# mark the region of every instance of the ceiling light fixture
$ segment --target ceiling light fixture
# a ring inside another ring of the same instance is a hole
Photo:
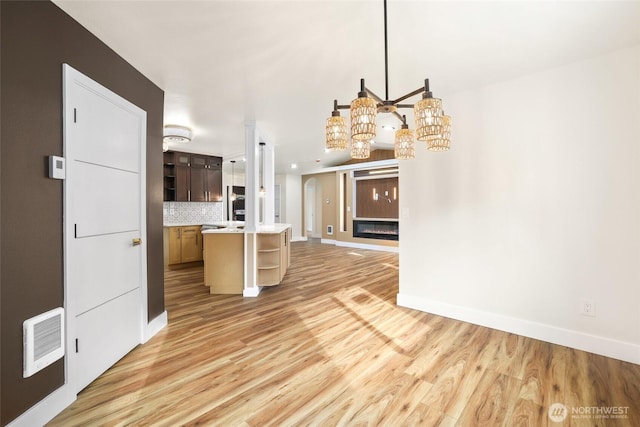
[[[166,125],[164,128],[163,137],[163,141],[167,143],[187,143],[191,141],[193,137],[193,133],[192,129],[184,126],[174,125]]]
[[[385,54],[385,98],[383,99],[366,87],[364,79],[360,80],[360,90],[357,98],[352,101],[350,105],[341,105],[334,99],[334,109],[326,124],[326,149],[331,150],[346,150],[348,139],[346,121],[340,114],[339,109],[349,109],[351,121],[351,157],[355,159],[369,158],[370,152],[370,142],[376,135],[376,117],[378,113],[390,113],[397,117],[402,123],[402,128],[396,131],[395,144],[396,159],[410,159],[415,157],[413,145],[413,132],[409,130],[406,120],[406,116],[401,116],[396,110],[411,107],[414,111],[416,139],[427,142],[427,148],[432,151],[441,151],[448,150],[450,146],[450,136],[451,118],[444,119],[441,99],[434,98],[429,88],[429,80],[425,79],[424,86],[394,100],[389,100],[388,67],[387,14],[387,1],[384,0],[384,32]],[[414,104],[402,104],[405,100],[422,93],[422,99]]]

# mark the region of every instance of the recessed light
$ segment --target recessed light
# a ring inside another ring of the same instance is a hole
[[[297,165],[296,163],[292,163],[291,165],[291,169],[297,169]]]
[[[371,141],[370,139],[370,144],[376,144],[376,141],[372,139]]]
[[[395,126],[391,125],[384,125],[383,124],[382,129],[389,131],[395,130],[396,129]]]

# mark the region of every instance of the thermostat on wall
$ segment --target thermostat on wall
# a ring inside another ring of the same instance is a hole
[[[53,156],[49,156],[49,177],[55,179],[65,179],[66,172],[65,165],[65,160],[63,157]]]

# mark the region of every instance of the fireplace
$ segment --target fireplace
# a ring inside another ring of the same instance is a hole
[[[353,237],[369,238],[373,239],[392,240],[397,241],[399,237],[399,224],[397,220],[373,220],[359,219],[357,220],[353,220]]]

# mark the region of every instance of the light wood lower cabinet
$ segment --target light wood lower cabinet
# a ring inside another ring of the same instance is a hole
[[[261,233],[257,235],[257,282],[258,286],[271,286],[279,284],[283,278],[289,265],[290,251],[290,237],[289,228],[279,233]]]
[[[204,236],[204,278],[205,286],[209,286],[211,294],[242,294],[244,286],[244,233],[206,233]]]
[[[165,227],[164,232],[164,242],[165,264],[172,265],[204,260],[203,258],[201,226],[187,226]]]

